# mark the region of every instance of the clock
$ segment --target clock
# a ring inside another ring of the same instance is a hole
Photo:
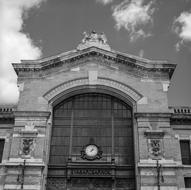
[[[86,146],[85,149],[85,154],[90,157],[95,157],[98,153],[98,147],[95,145],[89,144],[91,145]]]
[[[85,146],[84,146],[81,152],[81,157],[84,159],[91,160],[100,159],[102,154],[101,148],[98,146],[94,144],[89,144]]]

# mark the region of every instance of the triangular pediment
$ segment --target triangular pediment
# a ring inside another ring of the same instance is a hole
[[[100,62],[107,62],[108,66],[110,64],[114,64],[118,65],[122,64],[127,66],[133,68],[133,70],[137,70],[157,72],[158,71],[168,72],[170,77],[171,77],[173,73],[176,66],[175,64],[170,64],[166,61],[155,61],[144,59],[112,50],[110,51],[96,47],[89,47],[82,50],[75,50],[59,54],[59,55],[37,60],[22,60],[21,63],[13,63],[14,68],[17,74],[21,71],[24,72],[32,71],[37,72],[37,71],[50,69],[56,67],[60,67],[61,65],[68,64],[72,64],[76,61],[75,65],[76,65],[88,60],[90,61],[95,60],[99,63]]]
[[[13,63],[13,66],[17,74],[19,75],[19,72],[28,72],[30,71],[37,72],[62,66],[67,64],[70,65],[76,65],[80,64],[84,61],[88,62],[95,61],[99,64],[99,63],[107,63],[107,65],[114,65],[118,66],[121,65],[125,65],[127,70],[128,69],[132,70],[140,74],[146,72],[168,72],[170,79],[177,65],[171,64],[166,61],[162,61],[150,60],[142,58],[125,53],[119,52],[111,49],[107,42],[107,40],[104,34],[98,34],[93,31],[93,32],[89,34],[85,33],[82,42],[78,45],[76,49],[53,56],[36,60],[22,60],[21,63]]]

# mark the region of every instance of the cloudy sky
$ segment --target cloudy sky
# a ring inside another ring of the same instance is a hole
[[[181,106],[191,105],[191,9],[191,0],[0,0],[0,21],[1,25],[0,32],[0,104],[7,104],[16,103],[19,95],[16,85],[16,76],[11,65],[12,62],[20,62],[21,59],[37,59],[41,57],[46,57],[70,50],[74,49],[82,39],[82,32],[87,31],[95,30],[98,32],[104,32],[108,38],[108,42],[113,49],[135,55],[156,60],[168,60],[169,62],[177,64],[177,68],[174,74],[168,95],[170,105],[183,105]]]

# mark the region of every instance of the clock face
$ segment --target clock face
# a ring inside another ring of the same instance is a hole
[[[98,153],[98,149],[96,145],[88,145],[85,149],[85,154],[90,157],[93,157],[97,155]]]

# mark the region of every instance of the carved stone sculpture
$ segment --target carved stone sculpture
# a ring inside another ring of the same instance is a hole
[[[105,34],[103,33],[98,34],[98,33],[93,30],[91,33],[83,32],[83,36],[84,36],[82,40],[82,41],[77,48],[79,49],[83,49],[85,47],[89,47],[94,46],[101,47],[105,49],[110,49],[109,45],[107,43],[107,39]]]
[[[32,149],[33,141],[33,139],[31,138],[27,138],[23,139],[23,144],[22,153],[25,155],[29,155]]]
[[[151,139],[150,142],[150,146],[151,150],[150,148],[151,151],[150,151],[152,155],[157,156],[159,156],[161,153],[161,143],[159,139]]]
[[[34,126],[34,122],[27,122],[27,124],[25,126],[25,130],[30,131],[34,130],[35,124]]]

